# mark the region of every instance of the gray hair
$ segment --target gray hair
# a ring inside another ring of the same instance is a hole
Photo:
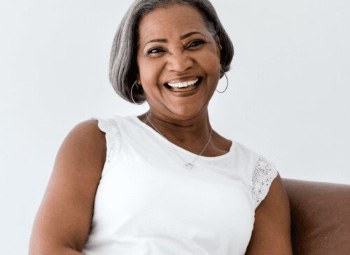
[[[110,57],[109,78],[114,90],[124,99],[130,102],[141,104],[146,100],[145,95],[141,86],[137,84],[137,80],[138,68],[137,64],[138,30],[139,23],[142,17],[146,15],[155,9],[161,7],[171,4],[187,4],[198,10],[201,14],[209,31],[214,36],[218,36],[220,46],[221,78],[229,69],[234,53],[233,45],[228,35],[223,27],[213,6],[208,0],[135,0],[126,13],[121,22],[114,38],[113,44]]]

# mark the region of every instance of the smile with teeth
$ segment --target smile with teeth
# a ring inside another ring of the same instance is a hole
[[[180,82],[174,83],[168,83],[166,84],[173,88],[185,88],[195,85],[199,80],[199,78],[196,79],[191,81]]]

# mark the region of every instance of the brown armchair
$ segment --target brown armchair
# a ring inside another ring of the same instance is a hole
[[[336,184],[315,182],[303,181],[288,179],[284,179],[283,184],[289,196],[290,201],[292,224],[292,232],[293,254],[300,255],[350,255],[350,185]]]

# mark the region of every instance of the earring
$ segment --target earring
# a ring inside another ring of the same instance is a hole
[[[226,80],[226,88],[225,86],[224,90],[220,91],[216,89],[217,92],[220,93],[224,93],[228,88],[229,82],[228,78],[226,74],[226,72],[223,72],[224,75]]]
[[[137,103],[134,99],[133,94],[134,87],[139,85],[137,80],[135,80],[135,81],[132,85],[130,92],[130,95],[131,99],[134,104],[138,104]]]

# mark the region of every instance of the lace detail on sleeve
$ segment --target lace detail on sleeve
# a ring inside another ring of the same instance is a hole
[[[255,166],[252,178],[252,194],[255,206],[256,209],[262,200],[263,201],[267,194],[269,190],[271,184],[273,180],[274,180],[278,173],[274,166],[270,163],[264,158],[263,157],[259,157],[255,165]]]
[[[112,159],[116,152],[119,148],[118,144],[120,144],[120,136],[119,131],[117,125],[113,119],[98,119],[98,126],[103,133],[104,131],[106,138],[106,158],[105,165],[109,165],[112,160]]]

